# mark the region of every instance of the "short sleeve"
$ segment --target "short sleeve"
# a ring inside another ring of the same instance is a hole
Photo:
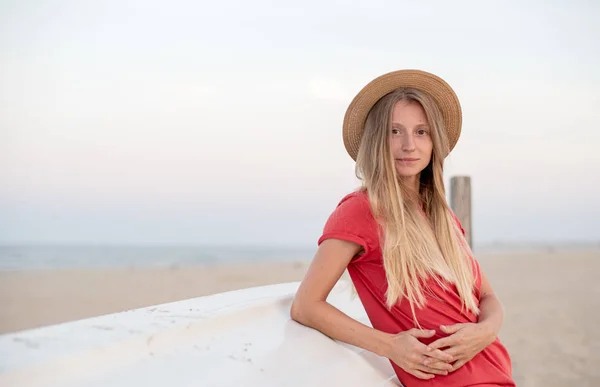
[[[365,259],[370,256],[373,251],[377,250],[378,246],[378,226],[372,214],[366,193],[360,192],[355,192],[344,197],[339,203],[327,220],[322,233],[318,241],[319,246],[326,239],[334,238],[353,242],[358,244],[363,247],[364,251],[360,259]]]

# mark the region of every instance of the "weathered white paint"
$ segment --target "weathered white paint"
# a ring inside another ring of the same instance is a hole
[[[219,387],[230,386],[395,386],[400,385],[388,360],[356,347],[333,340],[290,319],[289,312],[292,298],[299,284],[295,282],[247,289],[170,303],[4,335],[0,335],[0,386],[88,387],[105,386],[195,386]],[[359,299],[352,296],[348,282],[339,281],[328,300],[344,312],[370,326]]]

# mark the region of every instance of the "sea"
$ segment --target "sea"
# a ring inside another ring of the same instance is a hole
[[[316,246],[209,246],[196,246],[108,245],[0,245],[0,271],[13,271],[47,269],[90,268],[120,268],[173,267],[258,262],[310,262],[316,251]],[[475,255],[484,254],[489,256],[504,255],[508,253],[525,253],[538,252],[551,253],[566,249],[571,251],[588,250],[600,251],[600,242],[588,244],[566,244],[558,245],[536,244],[497,244],[475,247]]]
[[[99,268],[170,267],[223,264],[245,262],[275,261],[286,262],[309,262],[313,257],[317,247],[221,246],[120,246],[108,245],[5,245],[0,247],[0,270],[5,271],[37,270],[42,269]]]

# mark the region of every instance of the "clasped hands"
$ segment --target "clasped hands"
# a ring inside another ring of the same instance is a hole
[[[423,365],[430,368],[440,368],[452,372],[456,370],[464,365],[495,340],[495,334],[484,325],[479,323],[461,323],[447,326],[440,326],[440,330],[449,335],[428,344],[424,354]],[[445,355],[446,361],[442,360],[437,356],[433,355],[436,351],[440,351]]]
[[[445,375],[456,370],[462,366],[495,340],[495,332],[485,324],[479,323],[460,323],[452,325],[440,327],[441,331],[449,335],[426,345],[421,342],[419,338],[431,338],[436,334],[434,330],[421,330],[414,328],[392,336],[390,351],[387,356],[404,370],[418,378],[425,379],[430,379],[438,375]]]

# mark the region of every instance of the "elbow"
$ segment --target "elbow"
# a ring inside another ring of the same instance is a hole
[[[291,306],[290,311],[290,318],[295,321],[301,323],[302,323],[302,310],[301,305],[298,301],[297,299],[294,299]]]
[[[296,298],[292,303],[290,310],[290,315],[291,319],[303,325],[310,326],[310,318],[307,312],[311,309],[306,307],[306,303]]]

